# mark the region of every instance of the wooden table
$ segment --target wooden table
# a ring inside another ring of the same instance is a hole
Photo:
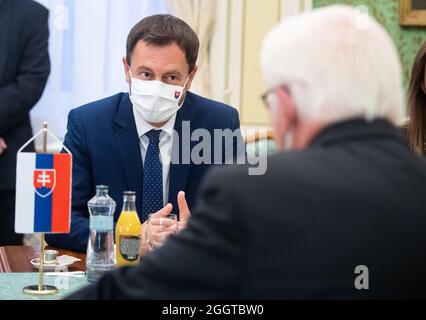
[[[5,246],[0,248],[0,273],[11,272],[37,272],[38,270],[32,266],[30,262],[33,258],[37,257],[39,252],[39,248],[28,246]],[[69,255],[81,259],[81,261],[76,262],[69,267],[69,271],[85,271],[86,267],[86,255],[84,254],[62,249],[55,248],[51,247],[46,247],[46,249],[51,249],[59,251],[59,255]]]

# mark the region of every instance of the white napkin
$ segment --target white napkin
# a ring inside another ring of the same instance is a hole
[[[66,255],[61,255],[63,256],[58,256],[58,262],[56,262],[60,265],[69,265],[75,262],[80,261],[82,260],[80,259],[72,256]]]

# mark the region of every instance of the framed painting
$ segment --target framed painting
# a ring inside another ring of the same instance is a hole
[[[404,26],[426,26],[426,0],[400,0],[400,24]]]

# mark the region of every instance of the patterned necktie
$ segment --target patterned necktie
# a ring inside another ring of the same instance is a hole
[[[161,209],[163,206],[163,183],[162,164],[160,159],[159,140],[161,130],[151,130],[145,134],[149,138],[149,143],[145,157],[144,163],[143,186],[143,214],[142,218],[143,222],[147,220],[149,214],[154,213]]]

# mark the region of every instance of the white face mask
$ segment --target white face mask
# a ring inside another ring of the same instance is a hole
[[[188,78],[183,87],[179,86],[166,84],[160,81],[154,80],[142,80],[131,77],[131,84],[130,99],[133,105],[135,111],[139,113],[144,120],[150,123],[161,123],[169,120],[180,108],[179,102],[181,98],[189,78]]]

